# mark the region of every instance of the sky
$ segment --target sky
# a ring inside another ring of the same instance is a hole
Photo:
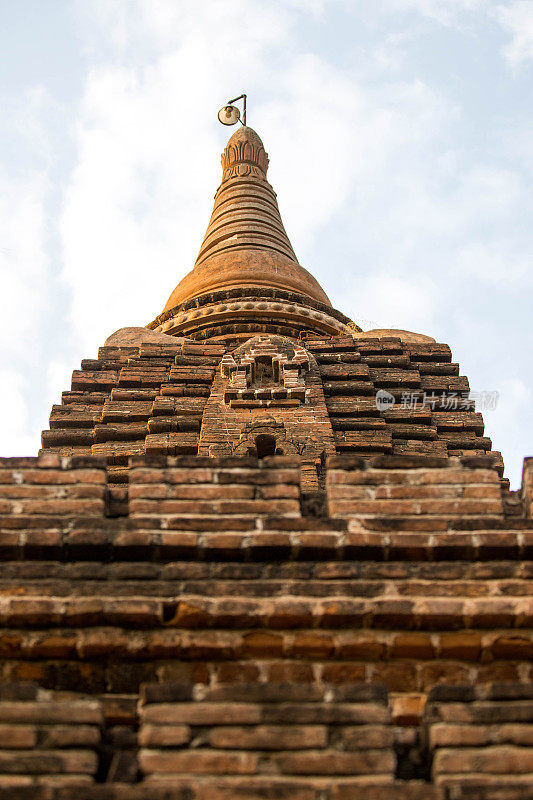
[[[94,358],[107,337],[119,327],[145,325],[161,312],[174,286],[192,268],[208,221],[220,175],[220,154],[232,130],[218,124],[217,109],[242,92],[248,93],[248,124],[259,132],[270,158],[269,179],[275,188],[285,226],[301,264],[317,278],[335,306],[364,328],[400,328],[424,333],[448,343],[474,391],[498,392],[497,408],[484,410],[485,433],[503,454],[512,489],[520,488],[523,456],[533,455],[532,211],[533,139],[533,0],[22,0],[0,0],[0,387],[0,455],[36,455],[52,404],[58,402],[81,358]]]

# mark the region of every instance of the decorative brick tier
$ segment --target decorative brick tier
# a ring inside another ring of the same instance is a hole
[[[53,406],[49,431],[43,432],[43,452],[65,455],[97,455],[106,458],[112,483],[128,483],[128,458],[135,455],[242,455],[255,447],[255,439],[260,433],[274,438],[277,452],[298,456],[307,476],[303,491],[318,491],[324,488],[324,458],[336,452],[370,458],[378,454],[435,456],[441,458],[490,454],[501,476],[504,467],[500,454],[491,450],[491,440],[483,436],[483,419],[468,396],[468,380],[460,375],[447,345],[382,337],[365,339],[363,335],[305,339],[304,347],[287,338],[263,334],[242,343],[228,340],[217,343],[178,339],[167,344],[149,342],[134,346],[110,346],[99,349],[99,359],[82,361],[81,370],[73,372],[72,389],[63,393],[62,405]],[[254,363],[292,363],[294,352],[301,352],[298,373],[293,379],[289,371],[258,379]],[[375,394],[384,389],[396,400],[387,410],[378,410]],[[126,490],[116,493],[117,507],[126,498]]]

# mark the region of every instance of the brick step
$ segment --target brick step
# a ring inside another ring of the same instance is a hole
[[[524,577],[528,577],[533,553],[533,524],[520,519],[506,521],[505,528],[492,519],[481,520],[485,529],[477,531],[480,519],[474,518],[471,532],[464,529],[465,519],[455,531],[449,521],[443,521],[442,530],[434,530],[435,519],[431,519],[430,536],[418,520],[396,520],[396,525],[406,525],[396,533],[382,532],[379,519],[371,521],[376,530],[345,531],[325,528],[321,520],[312,528],[310,518],[291,517],[273,518],[266,515],[263,530],[257,530],[255,516],[222,517],[218,516],[182,517],[166,529],[154,517],[140,517],[126,524],[103,518],[105,486],[101,499],[95,507],[94,518],[85,518],[72,524],[68,514],[45,514],[40,506],[36,512],[0,517],[0,532],[2,553],[5,560],[31,559],[99,562],[112,556],[113,561],[147,561],[162,564],[178,560],[229,562],[296,562],[323,561],[315,566],[320,570],[328,562],[336,563],[345,571],[346,563],[374,561],[373,569],[380,569],[380,561],[392,570],[391,564],[408,564],[409,575],[421,573],[410,571],[422,569],[426,575],[449,575],[449,566],[438,562],[472,562],[458,569],[476,570],[497,570],[486,575],[500,575],[498,562],[524,562]],[[71,516],[76,513],[80,502],[87,515],[86,500],[65,500]],[[284,569],[300,569],[300,564],[288,565]],[[503,565],[506,570],[516,568]]]
[[[456,630],[519,630],[524,642],[533,638],[533,597],[506,598],[410,597],[317,599],[300,597],[296,598],[285,597],[268,599],[224,597],[211,598],[195,595],[177,596],[171,599],[96,596],[92,597],[71,596],[66,598],[35,595],[0,598],[0,617],[5,628],[40,628],[67,627],[94,628],[114,626],[134,629],[172,627],[186,630],[203,628],[227,630],[268,629],[276,630],[317,629],[329,630],[354,629],[443,631]]]
[[[150,598],[173,598],[189,595],[219,597],[227,600],[234,597],[299,599],[322,598],[355,599],[373,598],[412,599],[419,596],[444,599],[502,599],[533,596],[533,580],[488,580],[480,576],[477,580],[467,581],[429,579],[423,580],[324,580],[313,578],[298,580],[289,576],[283,580],[268,579],[260,575],[250,581],[248,571],[242,570],[246,577],[234,579],[218,579],[207,574],[195,580],[193,576],[201,571],[194,564],[189,571],[192,575],[188,579],[186,565],[172,566],[166,570],[167,580],[161,574],[164,570],[138,568],[133,564],[115,570],[91,564],[92,576],[84,575],[82,568],[55,570],[47,561],[40,571],[31,564],[24,564],[16,571],[7,567],[6,572],[13,572],[16,577],[0,579],[0,594],[6,596],[10,594],[47,597],[135,595]],[[122,501],[122,495],[117,493],[115,503]],[[99,570],[101,577],[91,580]],[[31,584],[21,585],[25,580],[31,580]],[[55,577],[49,577],[51,570]]]
[[[188,775],[172,777],[171,784],[153,782],[134,785],[113,783],[99,785],[83,785],[82,795],[79,786],[49,785],[45,787],[34,785],[31,790],[31,800],[80,800],[80,795],[85,800],[236,800],[263,800],[273,798],[277,800],[384,800],[384,785],[373,781],[371,777],[336,777],[336,779],[280,776],[258,777],[241,776],[237,777]],[[386,784],[386,800],[449,800],[443,789],[423,782],[393,782]],[[501,794],[501,787],[473,787],[478,793],[471,793],[470,789],[457,790],[453,800],[503,800],[531,800],[527,785],[506,787],[506,795]],[[29,800],[28,787],[12,788],[2,788],[0,783],[0,800]]]
[[[446,587],[452,581],[478,587],[478,596],[483,596],[483,584],[496,581],[503,593],[513,586],[527,585],[533,578],[533,561],[499,559],[498,549],[484,554],[485,558],[477,562],[468,559],[468,551],[448,554],[458,556],[465,556],[467,560],[449,559],[417,562],[408,560],[408,542],[403,553],[398,551],[395,558],[374,561],[362,560],[316,560],[312,555],[320,550],[320,539],[316,550],[312,549],[313,540],[303,552],[301,561],[284,561],[285,553],[278,554],[278,559],[269,559],[272,543],[267,536],[264,548],[258,536],[254,560],[249,561],[215,560],[183,560],[167,563],[166,559],[134,560],[131,553],[121,553],[130,557],[120,561],[117,552],[113,561],[107,564],[97,560],[98,546],[94,547],[93,560],[90,560],[91,548],[88,543],[86,558],[69,560],[65,552],[65,561],[33,559],[3,562],[0,586],[19,580],[26,582],[26,592],[43,580],[65,581],[74,588],[82,581],[105,582],[110,586],[139,581],[143,585],[157,585],[157,581],[173,581],[172,586],[177,586],[176,581],[214,581],[221,585],[235,581],[247,585],[290,586],[292,591],[299,587],[308,587],[310,595],[314,593],[314,587],[323,587],[335,591],[356,582],[377,582],[378,586],[408,587],[413,583],[430,593],[432,584],[440,581]],[[410,542],[416,551],[416,542]],[[285,543],[289,552],[289,543]]]

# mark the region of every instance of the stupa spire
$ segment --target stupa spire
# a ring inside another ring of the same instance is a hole
[[[282,255],[296,265],[297,259],[282,222],[275,194],[266,177],[269,160],[261,139],[253,129],[242,126],[232,135],[221,157],[223,172],[221,184],[216,194],[213,212],[195,266],[218,255],[232,257],[243,251],[258,251]]]
[[[228,332],[242,336],[252,331],[275,331],[297,337],[303,329],[324,333],[336,333],[354,329],[353,323],[331,307],[329,299],[315,278],[299,264],[293,248],[283,225],[275,193],[267,178],[269,160],[259,134],[244,124],[230,138],[222,154],[222,179],[215,196],[213,211],[193,269],[180,282],[171,294],[163,312],[149,327],[160,332],[206,338],[224,335]]]
[[[176,287],[165,308],[170,309],[196,296],[210,292],[246,286],[266,287],[296,292],[329,306],[329,300],[317,281],[299,264],[282,222],[274,190],[267,180],[268,156],[259,135],[250,127],[242,126],[230,138],[222,155],[222,180],[215,196],[213,212],[193,270]]]

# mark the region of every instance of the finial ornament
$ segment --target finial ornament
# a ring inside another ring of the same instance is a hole
[[[222,184],[234,177],[252,176],[261,181],[265,181],[269,160],[261,140],[255,131],[248,127],[243,126],[236,130],[229,140],[222,154],[221,161],[223,169]]]
[[[246,126],[246,101],[247,95],[243,93],[239,96],[231,100],[218,111],[218,118],[221,123],[225,125],[233,125],[240,121],[242,125]],[[236,101],[243,99],[243,117],[241,121],[241,114],[239,108],[233,105]]]

